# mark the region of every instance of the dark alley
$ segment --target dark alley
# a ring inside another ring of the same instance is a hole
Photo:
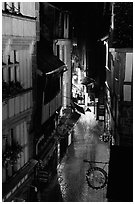
[[[56,178],[50,184],[48,188],[44,190],[42,185],[41,196],[40,201],[59,202],[103,202],[107,201],[106,195],[107,189],[107,185],[103,189],[97,190],[93,189],[88,186],[86,179],[86,172],[88,168],[88,164],[83,161],[85,159],[94,161],[107,162],[109,163],[109,144],[102,141],[100,141],[99,137],[103,131],[102,124],[98,125],[98,123],[95,119],[93,112],[86,112],[86,115],[82,114],[80,118],[74,127],[74,131],[73,142],[68,149],[66,154],[62,160],[60,165],[58,166]],[[108,173],[108,166],[107,164],[104,170]],[[103,168],[104,164],[95,164]]]
[[[133,196],[133,2],[2,2],[2,125],[2,202],[133,202]]]

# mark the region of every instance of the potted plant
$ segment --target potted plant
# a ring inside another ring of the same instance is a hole
[[[9,97],[12,96],[13,96],[19,93],[23,90],[24,90],[20,82],[19,81],[13,82],[15,81],[8,82],[2,81],[2,99],[4,100]]]
[[[2,156],[2,162],[3,166],[6,166],[6,164],[14,165],[17,161],[17,159],[21,157],[21,153],[23,150],[22,146],[18,144],[18,142],[15,143],[15,141],[12,145],[12,146],[7,145],[6,148],[6,149]]]

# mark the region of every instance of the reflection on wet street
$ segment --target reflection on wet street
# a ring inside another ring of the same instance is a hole
[[[88,168],[88,163],[84,163],[83,160],[85,159],[93,161],[100,161],[105,162],[109,160],[109,148],[107,144],[99,140],[99,135],[101,134],[103,127],[99,123],[99,122],[95,120],[94,114],[91,112],[86,112],[84,116],[84,114],[82,114],[79,120],[74,129],[74,141],[70,146],[67,152],[58,169],[58,182],[59,182],[63,200],[63,202],[105,202],[106,200],[106,187],[103,187],[105,188],[99,190],[95,190],[89,187],[87,184],[85,174],[86,176],[86,171]],[[103,164],[97,164],[97,166],[103,167]],[[106,171],[108,170],[108,166],[106,166]]]
[[[102,134],[103,130],[102,123],[98,121],[97,122],[93,113],[88,111],[84,114],[82,114],[80,118],[76,124],[74,128],[74,134],[72,143],[69,147],[57,170],[57,175],[55,179],[49,186],[46,190],[41,192],[41,201],[60,202],[103,202],[107,201],[106,196],[107,187],[106,186],[102,189],[98,190],[93,189],[89,187],[86,181],[86,172],[89,166],[89,163],[84,163],[84,159],[95,161],[105,162],[109,161],[109,148],[108,144],[103,142],[99,140],[99,136]],[[95,164],[98,166],[103,167],[103,164]],[[108,166],[106,166],[105,170],[108,171]]]

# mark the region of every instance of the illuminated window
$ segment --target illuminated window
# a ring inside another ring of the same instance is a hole
[[[124,101],[131,101],[131,85],[124,85]]]
[[[130,82],[131,82],[132,78],[132,74],[133,62],[133,53],[126,53],[126,59],[125,74],[125,81]]]

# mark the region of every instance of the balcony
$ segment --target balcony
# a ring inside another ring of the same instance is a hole
[[[32,102],[32,88],[28,88],[30,89],[26,89],[15,95],[4,99],[2,103],[2,116],[3,126],[5,121],[5,120],[12,119],[10,118],[17,116],[17,118],[19,114],[26,112],[31,109],[33,105]]]

